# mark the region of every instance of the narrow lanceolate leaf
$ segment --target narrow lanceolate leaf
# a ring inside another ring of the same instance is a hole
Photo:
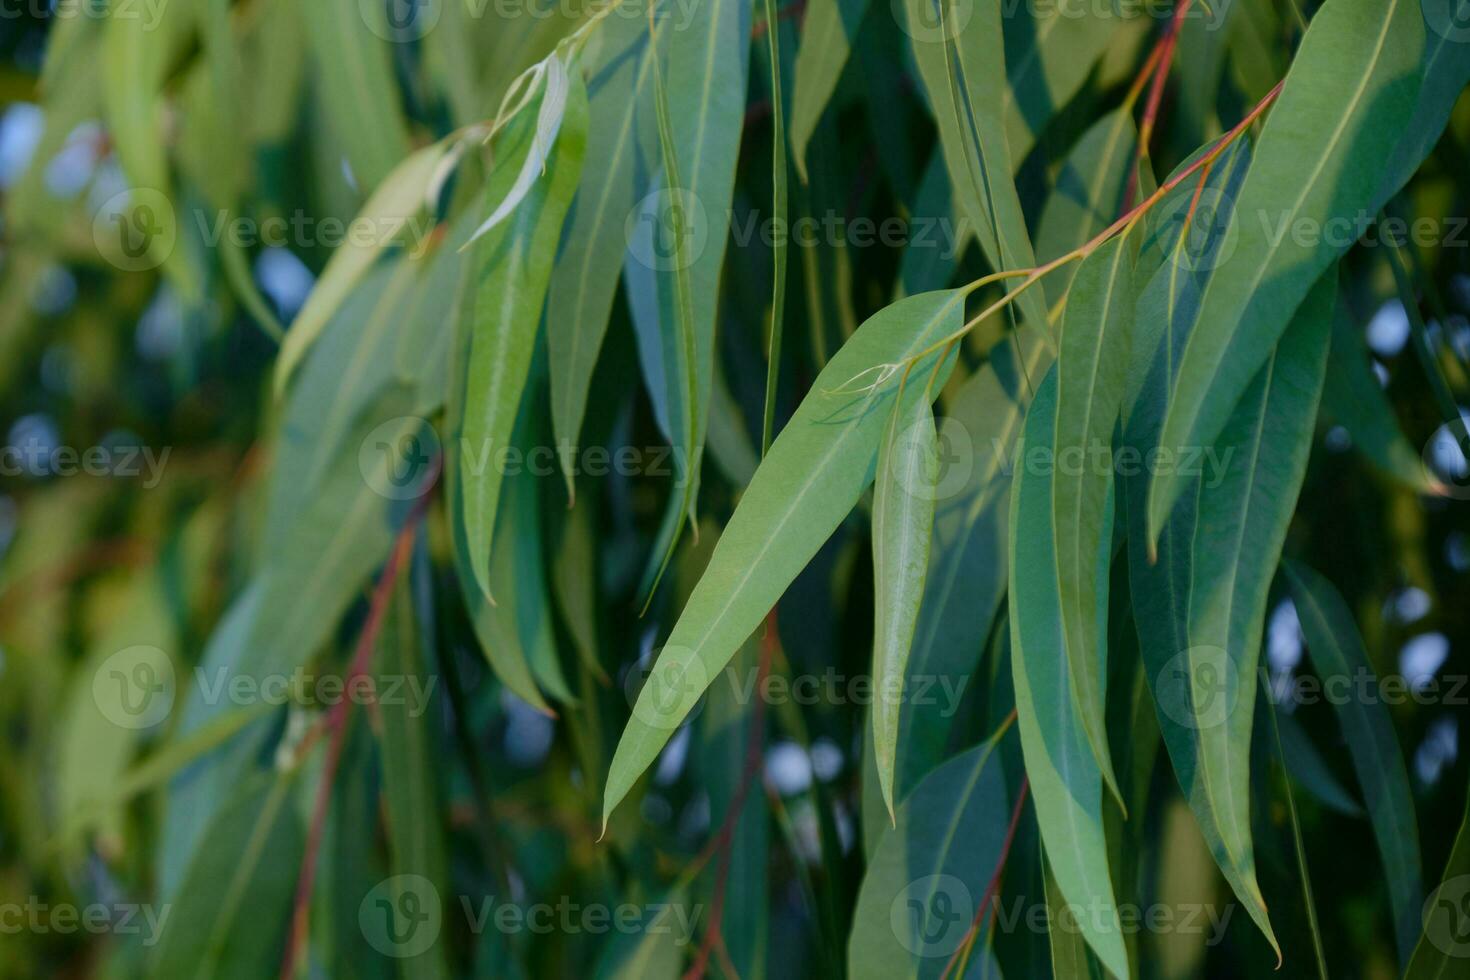
[[[539,65],[533,77],[542,88],[531,145],[521,162],[514,182],[492,212],[476,230],[470,239],[472,243],[491,231],[510,215],[525,198],[544,171],[568,110],[568,102],[572,89],[572,79],[567,66],[555,52]]]
[[[813,0],[807,7],[796,59],[790,130],[791,149],[794,164],[803,183],[809,182],[805,158],[807,146],[842,74],[870,0]]]
[[[966,976],[1000,976],[983,936],[985,916],[978,916],[982,893],[1002,857],[1009,816],[1006,785],[994,741],[988,741],[953,758],[926,777],[899,807],[895,826],[885,829],[872,857],[858,895],[848,947],[849,975],[860,980],[900,978],[938,979],[968,936],[972,921],[981,921],[981,934],[975,937]]]
[[[944,158],[964,216],[976,234],[989,264],[997,271],[1032,268],[1036,263],[1012,174],[1012,157],[1006,141],[1003,104],[1007,84],[1004,70],[1005,56],[1001,27],[1001,0],[978,0],[973,6],[956,4],[951,0],[904,0],[905,15],[917,66],[938,126]],[[1018,302],[1024,321],[1042,329],[1048,323],[1044,297],[1036,290],[1028,290]]]
[[[772,217],[781,231],[773,244],[773,282],[770,327],[767,348],[768,368],[762,427],[761,454],[768,452],[773,433],[777,394],[779,384],[786,287],[788,244],[786,229],[788,218],[788,189],[787,156],[783,87],[781,77],[780,26],[777,19],[775,0],[763,0],[767,26],[768,54],[771,67],[770,86],[773,114],[772,180],[773,184]]]
[[[919,354],[962,326],[965,296],[958,290],[912,296],[888,307],[868,319],[825,367],[758,469],[716,547],[704,575],[692,593],[638,699],[615,753],[604,796],[603,822],[656,757],[708,685],[855,504],[874,477],[879,447],[898,393],[898,377],[890,375],[882,385],[871,384],[891,366]],[[934,370],[937,351],[914,364],[915,375]],[[904,403],[924,395],[916,385],[903,393]],[[941,388],[948,373],[942,369],[934,387]]]
[[[1466,894],[1470,892],[1470,796],[1467,796],[1466,810],[1438,888],[1426,900],[1422,917],[1424,928],[1404,976],[1404,980],[1448,980],[1462,972],[1466,956],[1470,951],[1464,924]]]
[[[1114,470],[1108,462],[1126,388],[1134,291],[1132,267],[1136,249],[1126,238],[1113,238],[1085,260],[1072,283],[1064,319],[1057,366],[1055,422],[1050,444],[1056,464],[1051,480],[1052,538],[1028,540],[1027,549],[1050,547],[1054,553],[1063,640],[1075,709],[1102,775],[1116,796],[1122,800],[1108,750],[1102,676],[1106,671],[1106,629],[1097,616],[1108,588],[1108,562],[1099,567],[1098,552],[1111,546],[1104,538],[1112,524]]]
[[[552,422],[557,446],[578,445],[592,375],[605,334],[628,243],[625,226],[639,194],[636,169],[639,141],[638,120],[648,112],[648,94],[653,80],[647,26],[642,16],[611,16],[591,42],[586,54],[590,107],[587,158],[595,163],[585,168],[568,223],[564,247],[554,269],[547,302],[547,332],[550,369]],[[562,452],[563,467],[569,467],[573,454]],[[566,473],[568,493],[572,493],[571,472]]]
[[[1051,547],[1036,544],[1054,539],[1050,467],[1021,466],[1012,491],[1009,547],[1011,656],[1018,722],[1027,774],[1033,791],[1040,830],[1059,889],[1068,903],[1099,912],[1080,924],[1085,940],[1115,977],[1127,976],[1127,957],[1111,881],[1103,825],[1103,779],[1073,697],[1063,634],[1056,555]],[[1054,367],[1038,387],[1027,417],[1023,437],[1027,445],[1047,445],[1052,440],[1057,412],[1057,372]],[[1105,582],[1111,555],[1111,497],[1105,509],[1108,519],[1095,560],[1100,567],[1100,580]],[[1105,633],[1107,599],[1105,587],[1094,596],[1097,619]],[[1106,672],[1099,667],[1100,692],[1105,696]]]
[[[901,799],[946,756],[950,731],[956,722],[958,702],[969,688],[1006,589],[1009,500],[1016,449],[1032,391],[1052,362],[1053,352],[1041,332],[1023,327],[1018,333],[995,342],[984,365],[955,392],[938,427],[940,466],[935,492],[934,542],[907,673],[910,682],[930,685],[940,696],[927,699],[906,699],[901,712],[894,794]]]
[[[278,395],[320,334],[367,271],[410,221],[424,210],[426,197],[447,156],[453,151],[453,141],[445,140],[420,149],[402,161],[383,180],[364,205],[356,220],[372,227],[373,235],[365,241],[361,236],[350,236],[336,249],[286,335],[275,368],[275,384]]]
[[[1438,493],[1437,485],[1431,480],[1420,455],[1411,445],[1397,422],[1395,411],[1373,370],[1361,327],[1343,304],[1339,304],[1334,323],[1323,407],[1327,415],[1346,429],[1354,445],[1382,473],[1421,493]]]
[[[1335,705],[1370,816],[1384,865],[1401,963],[1409,963],[1420,932],[1420,915],[1423,902],[1419,837],[1411,786],[1388,710],[1379,699],[1340,698]],[[1325,577],[1304,565],[1288,559],[1281,567],[1293,595],[1309,654],[1326,690],[1338,683],[1345,690],[1360,691],[1362,679],[1377,683],[1347,602]]]
[[[434,782],[440,753],[434,743],[433,715],[428,699],[435,688],[423,662],[421,625],[415,619],[413,586],[406,569],[397,584],[376,655],[378,673],[386,682],[399,684],[405,696],[383,699],[378,708],[381,727],[379,746],[391,871],[393,875],[416,875],[443,892],[449,885],[439,798]],[[401,975],[416,980],[438,980],[450,976],[445,943],[436,943],[403,959]]]
[[[504,474],[497,462],[511,439],[533,357],[551,268],[565,213],[574,194],[585,151],[588,112],[584,86],[575,79],[565,109],[565,119],[543,175],[528,190],[509,219],[476,242],[478,283],[473,284],[475,301],[460,312],[473,317],[464,410],[461,476],[465,525],[475,579],[489,597],[489,560]],[[501,200],[501,189],[508,183],[520,183],[524,162],[541,152],[542,121],[522,113],[505,132],[502,163],[492,176],[488,199]]]
[[[231,797],[208,827],[207,844],[197,850],[149,960],[147,974],[157,976],[236,977],[273,975],[278,971],[305,836],[298,809],[290,804],[290,790],[293,780],[291,773],[261,773],[239,787],[230,787]]]
[[[1421,82],[1413,115],[1402,128],[1402,136],[1383,175],[1376,201],[1369,209],[1370,213],[1401,190],[1437,143],[1448,121],[1451,111],[1470,80],[1470,50],[1463,35],[1463,26],[1470,17],[1470,0],[1437,0],[1422,7],[1429,25],[1420,68]]]
[[[674,342],[672,346],[672,370],[666,372],[672,404],[680,409],[677,424],[671,411],[668,420],[678,434],[677,446],[682,468],[670,506],[675,516],[671,534],[661,544],[663,552],[648,593],[650,599],[675,550],[685,518],[694,523],[701,444],[699,416],[707,410],[707,402],[702,399],[699,377],[700,354],[698,348],[690,266],[695,257],[691,254],[688,230],[696,219],[681,196],[683,190],[665,77],[658,52],[654,56],[654,93],[659,145],[663,168],[663,193],[668,200],[669,224],[673,237],[670,253],[672,258]],[[651,231],[657,244],[664,236],[661,228]],[[650,10],[650,32],[655,32],[653,14]]]
[[[936,430],[927,395],[910,402],[908,414],[893,413],[878,456],[873,515],[874,606],[875,616],[873,671],[875,698],[872,710],[875,757],[883,796],[891,818],[894,813],[894,770],[904,680],[925,583],[934,517],[938,460]]]
[[[1418,0],[1331,0],[1314,16],[1265,126],[1226,234],[1227,243],[1203,296],[1199,328],[1189,337],[1159,443],[1168,452],[1213,444],[1248,384],[1268,357],[1298,305],[1323,272],[1351,243],[1345,235],[1301,235],[1301,221],[1321,230],[1377,208],[1383,161],[1392,153],[1419,91],[1419,64],[1426,36]],[[1185,490],[1186,482],[1176,471],[1153,473],[1148,492],[1148,536],[1155,542],[1169,511]]]

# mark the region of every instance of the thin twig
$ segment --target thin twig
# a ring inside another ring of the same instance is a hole
[[[972,921],[963,939],[946,964],[939,980],[947,980],[961,954],[971,946],[978,931],[981,920],[996,899],[1000,882],[1018,827],[1020,816],[1029,792],[1029,778],[1023,777],[1018,797],[1013,809],[1007,831],[997,863]]]

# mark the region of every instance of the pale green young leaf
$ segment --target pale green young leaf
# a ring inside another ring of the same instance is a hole
[[[875,695],[872,711],[875,756],[883,798],[892,817],[894,813],[894,772],[905,676],[925,584],[935,512],[938,447],[933,413],[927,397],[921,397],[904,406],[908,414],[893,413],[878,454],[873,510],[874,624],[873,676]],[[913,380],[920,385],[927,379]]]
[[[564,109],[565,121],[558,126],[560,134],[546,164],[546,172],[528,188],[507,223],[483,223],[474,235],[481,235],[489,224],[493,230],[474,241],[474,299],[459,315],[472,317],[462,433],[464,452],[460,474],[464,521],[476,583],[490,596],[489,566],[504,473],[498,459],[511,440],[535,350],[551,267],[566,212],[575,191],[586,147],[587,103],[581,80],[574,80]],[[523,112],[511,124],[503,136],[501,163],[491,177],[487,199],[504,201],[515,194],[525,172],[525,164],[542,152],[543,120]]]

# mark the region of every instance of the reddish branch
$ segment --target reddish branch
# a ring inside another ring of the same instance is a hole
[[[350,708],[355,698],[344,697],[334,705],[326,715],[325,728],[330,735],[324,767],[316,798],[295,896],[290,930],[281,965],[280,980],[289,980],[294,974],[297,959],[304,944],[309,922],[309,904],[312,894],[327,811],[344,744]],[[409,556],[416,530],[431,497],[427,486],[398,533],[393,549],[374,589],[366,622],[360,635],[343,689],[351,691],[359,678],[367,673],[397,579]]]
[[[1130,208],[1134,199],[1137,184],[1136,176],[1139,165],[1146,156],[1153,129],[1156,122],[1164,88],[1169,74],[1183,20],[1193,0],[1179,0],[1167,29],[1158,42],[1145,68],[1145,73],[1152,71],[1152,77],[1138,135],[1133,171],[1129,176],[1125,195],[1124,210]]]
[[[973,920],[960,944],[947,962],[939,980],[947,980],[959,959],[972,945],[982,918],[989,913],[993,919],[994,906],[998,905],[997,897],[999,885],[1017,830],[1023,807],[1029,792],[1029,778],[1023,777],[1019,794],[1015,803],[1001,851],[992,875],[980,902]]]
[[[740,815],[762,763],[762,740],[765,704],[762,694],[779,640],[775,608],[767,616],[755,688],[757,699],[753,708],[741,781],[725,812],[719,831],[696,860],[696,865],[704,863],[717,851],[719,855],[710,919],[693,964],[684,975],[684,980],[700,980],[706,972],[711,952],[718,952],[725,970],[733,977],[737,975],[730,962],[721,931],[721,925],[735,830]]]

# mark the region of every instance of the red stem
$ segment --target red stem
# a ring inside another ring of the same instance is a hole
[[[996,899],[1001,877],[1014,841],[1023,807],[1029,792],[1029,778],[1023,777],[1019,794],[1012,813],[999,858],[973,919],[964,938],[949,959],[939,980],[947,980],[961,954],[971,945],[980,925],[981,920]]]

